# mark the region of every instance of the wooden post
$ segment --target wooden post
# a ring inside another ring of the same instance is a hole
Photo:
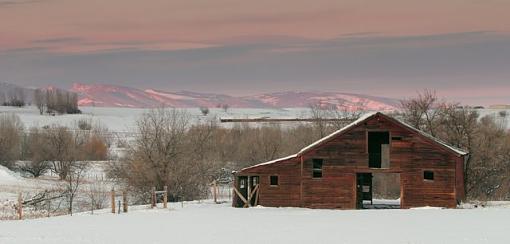
[[[155,187],[152,187],[151,198],[151,208],[154,208],[156,205],[156,195],[155,191],[156,191]]]
[[[252,177],[248,176],[247,179],[247,184],[248,190],[247,195],[248,207],[252,206],[251,205],[251,195],[252,191],[250,178]]]
[[[213,192],[214,202],[217,203],[217,183],[215,179],[213,182]]]
[[[123,191],[123,195],[122,193],[123,199],[123,212],[126,213],[128,212],[128,208],[127,195],[127,191]]]
[[[21,220],[23,219],[23,201],[22,194],[21,191],[18,195],[18,219]]]
[[[114,188],[112,188],[111,193],[111,210],[114,215],[115,213],[115,209],[116,207],[115,204],[116,206],[115,201],[115,192]]]
[[[163,201],[163,207],[166,208],[167,208],[168,196],[168,190],[167,186],[164,186]]]

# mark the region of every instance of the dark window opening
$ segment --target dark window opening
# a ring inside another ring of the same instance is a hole
[[[245,188],[245,179],[241,179],[240,182],[240,187],[241,189]]]
[[[370,168],[389,168],[389,132],[368,132],[368,143],[369,165]]]
[[[434,172],[432,171],[424,171],[424,176],[423,174],[424,180],[434,180]]]
[[[313,174],[313,178],[320,178],[322,177],[322,173],[323,159],[313,159],[313,171],[312,169]]]
[[[395,141],[401,141],[402,139],[402,137],[398,136],[392,137],[392,140]]]
[[[278,184],[278,176],[270,176],[270,185],[273,186],[277,186]]]

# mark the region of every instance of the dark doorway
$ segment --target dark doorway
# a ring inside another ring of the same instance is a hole
[[[357,209],[362,209],[364,205],[364,201],[370,201],[371,204],[372,202],[372,174],[370,173],[357,173],[356,178],[357,178],[357,182],[356,186],[357,190],[357,194],[356,201]]]
[[[369,168],[389,168],[389,132],[368,132],[368,142],[369,164]]]
[[[237,186],[236,186],[240,194],[246,199],[248,198],[248,177],[246,176],[239,176],[237,182]],[[245,204],[241,198],[240,197],[236,197],[236,206],[239,207],[243,207]]]

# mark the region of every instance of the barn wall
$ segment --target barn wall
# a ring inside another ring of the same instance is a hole
[[[456,207],[456,179],[455,172],[459,158],[452,153],[383,117],[375,117],[353,129],[310,151],[303,156],[305,161],[303,175],[305,206],[310,207],[319,206],[329,208],[354,208],[356,195],[355,187],[356,179],[356,172],[399,172],[401,176],[402,192],[402,208],[425,206]],[[367,131],[390,131],[390,167],[386,169],[372,169],[368,167]],[[312,167],[311,158],[324,158],[323,179],[311,179]],[[430,170],[434,172],[434,181],[424,181],[423,176],[423,170]],[[401,140],[391,140],[392,137],[399,137]]]
[[[259,204],[263,206],[274,207],[288,206],[295,207],[301,207],[301,198],[300,194],[301,184],[300,180],[301,166],[299,159],[292,159],[268,165],[265,165],[249,169],[243,171],[241,175],[255,175],[260,177]],[[277,175],[279,179],[279,186],[270,186],[270,175]]]

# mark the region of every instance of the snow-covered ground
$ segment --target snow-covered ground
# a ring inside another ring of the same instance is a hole
[[[26,127],[36,126],[41,127],[47,125],[58,124],[73,127],[79,119],[89,119],[106,127],[113,132],[133,132],[136,127],[136,121],[145,113],[150,109],[124,108],[86,107],[80,107],[83,113],[78,115],[57,115],[59,116],[40,115],[36,107],[15,108],[11,107],[0,106],[0,113],[15,113],[19,116]],[[198,108],[188,108],[183,110],[185,110],[191,114],[193,121],[197,121],[215,118],[259,118],[263,117],[278,118],[300,118],[309,117],[309,108],[304,108],[266,109],[256,109],[230,108],[227,113],[221,109],[211,107],[210,112],[207,116],[203,116]],[[489,115],[499,116],[498,114],[501,110],[484,109],[479,111],[482,116]],[[507,119],[506,123],[510,129],[510,120]],[[507,110],[507,114],[510,114],[510,110]]]
[[[0,113],[14,113],[18,115],[26,127],[41,127],[47,125],[57,124],[72,127],[76,126],[76,121],[83,119],[88,119],[107,127],[110,131],[117,132],[131,132],[135,130],[137,120],[150,109],[124,108],[85,107],[80,107],[82,114],[72,115],[59,115],[55,116],[45,115],[40,115],[36,107],[15,108],[11,107],[0,106]],[[223,109],[211,108],[208,116],[203,116],[199,108],[182,109],[186,111],[192,116],[193,121],[204,120],[214,118],[258,118],[262,117],[281,118],[287,118],[306,117],[308,110],[307,108],[271,109],[248,109],[230,108],[226,113]]]
[[[150,209],[146,206],[131,208],[128,214],[112,214],[105,211],[93,215],[86,213],[75,215],[32,220],[0,222],[0,243],[8,244],[13,243],[71,243],[76,244],[87,243],[246,243],[374,243],[382,244],[411,243],[463,243],[484,244],[510,243],[510,236],[507,231],[510,217],[510,208],[460,209],[437,209],[433,208],[402,210],[319,210],[292,208],[262,208],[238,209],[230,207],[229,203],[217,205],[211,202],[194,203],[185,203],[183,208],[180,204],[171,204],[169,209]]]

